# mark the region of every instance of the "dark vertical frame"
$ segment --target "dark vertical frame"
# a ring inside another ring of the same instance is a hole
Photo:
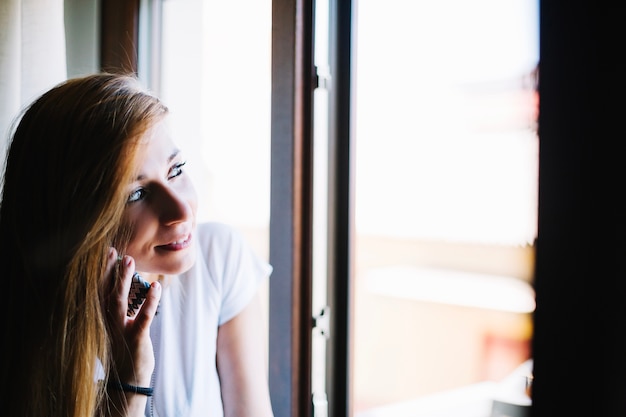
[[[351,380],[353,357],[353,330],[352,321],[353,299],[353,193],[353,164],[352,98],[353,36],[354,27],[353,10],[353,2],[349,0],[330,0],[330,37],[330,67],[332,86],[330,91],[329,130],[329,201],[328,298],[331,309],[331,327],[329,345],[327,375],[327,389],[329,405],[329,415],[333,417],[347,417],[352,415],[352,387]]]
[[[138,45],[140,0],[101,0],[101,38],[100,61],[101,70],[110,72],[123,73],[138,73]]]
[[[313,164],[312,131],[312,110],[314,81],[313,58],[313,0],[275,0],[272,4],[272,53],[271,184],[270,262],[275,267],[270,283],[269,332],[269,383],[275,417],[307,417],[311,415],[312,270],[312,168]]]
[[[540,64],[539,87],[540,101],[539,124],[539,216],[535,282],[537,303],[533,344],[534,372],[532,416],[626,416],[626,209],[623,196],[626,185],[626,143],[624,139],[624,119],[626,112],[626,63],[619,58],[626,39],[624,15],[617,4],[609,5],[587,0],[573,1],[541,1],[540,6]]]

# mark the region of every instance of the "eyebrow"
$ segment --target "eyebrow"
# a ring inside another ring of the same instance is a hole
[[[174,149],[172,153],[168,156],[167,161],[168,164],[172,162],[180,153],[181,152],[180,149]],[[141,174],[136,177],[135,181],[140,181],[144,179],[145,177],[145,175]]]
[[[174,150],[167,159],[167,162],[170,163],[180,154],[180,149],[174,149]]]

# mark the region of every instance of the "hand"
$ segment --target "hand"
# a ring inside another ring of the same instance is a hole
[[[104,288],[112,288],[110,295],[105,301],[106,317],[111,339],[111,344],[114,372],[117,372],[120,381],[132,385],[148,387],[155,364],[153,348],[150,337],[150,326],[156,313],[161,295],[161,285],[157,282],[152,283],[146,298],[134,317],[127,317],[128,297],[131,284],[132,275],[135,270],[135,263],[133,258],[129,256],[123,256],[119,262],[116,250],[112,248],[109,254],[106,272],[110,284]]]

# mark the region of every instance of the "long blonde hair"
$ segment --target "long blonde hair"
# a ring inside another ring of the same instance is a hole
[[[0,309],[3,352],[0,370],[0,403],[6,415],[60,417],[82,417],[95,415],[105,397],[104,389],[95,382],[98,359],[102,362],[106,375],[110,365],[109,339],[102,304],[111,288],[103,286],[108,250],[112,246],[124,247],[122,217],[127,199],[127,187],[134,172],[133,162],[138,141],[144,132],[167,113],[167,108],[155,97],[141,87],[135,77],[109,74],[95,74],[66,81],[44,94],[25,110],[15,128],[7,155],[0,209],[0,255],[4,293]]]

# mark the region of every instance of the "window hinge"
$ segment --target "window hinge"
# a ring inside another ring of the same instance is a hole
[[[330,330],[330,307],[325,305],[318,314],[313,316],[313,329],[318,331],[323,337],[329,338]]]
[[[313,417],[328,417],[328,403],[326,393],[322,392],[313,393],[312,399],[313,405]]]
[[[330,91],[332,78],[331,80],[330,70],[328,66],[315,66],[315,88],[322,89],[326,89],[324,90]]]

